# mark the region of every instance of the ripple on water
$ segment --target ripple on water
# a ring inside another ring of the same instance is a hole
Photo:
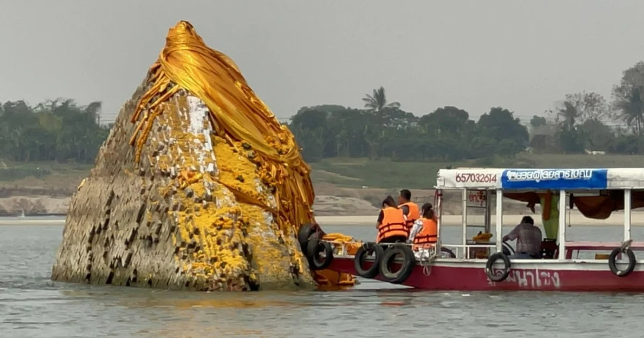
[[[577,337],[640,336],[644,328],[640,316],[644,294],[607,293],[583,294],[579,293],[499,292],[430,292],[366,281],[353,290],[333,292],[193,293],[56,283],[49,278],[56,251],[61,240],[62,226],[42,226],[8,227],[0,226],[0,247],[4,249],[0,261],[0,333],[12,331],[11,337],[79,337],[111,335],[121,337],[219,337],[226,336],[249,337],[372,337],[376,336],[443,337]],[[363,238],[371,235],[372,227],[351,227],[352,235]],[[329,227],[330,232],[349,232],[345,229]]]

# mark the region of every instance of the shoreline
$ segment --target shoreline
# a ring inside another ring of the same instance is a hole
[[[0,226],[38,226],[65,225],[65,216],[49,216],[6,217],[0,217]],[[325,225],[334,226],[375,226],[377,215],[371,215],[367,216],[317,216],[316,220],[323,228]],[[613,212],[609,218],[603,220],[591,219],[585,217],[578,212],[571,212],[567,217],[567,224],[587,227],[600,226],[623,226],[624,222],[624,212]],[[462,225],[462,215],[442,215],[442,226],[451,227],[457,227]],[[513,226],[519,223],[522,217],[527,216],[522,214],[503,215],[503,220],[504,226]],[[631,212],[631,225],[637,227],[644,226],[644,212]],[[482,215],[474,215],[469,219],[478,223],[482,221]],[[532,215],[537,225],[541,226],[542,222],[539,214]],[[491,224],[493,226],[497,223],[493,214]]]
[[[573,227],[578,226],[590,227],[613,226],[617,226],[622,227],[624,223],[624,216],[623,212],[614,212],[609,218],[601,220],[597,219],[590,219],[585,217],[579,213],[571,213],[567,218],[567,224]],[[343,225],[352,226],[367,225],[371,225],[375,226],[376,216],[319,216],[315,218],[321,226],[328,225],[336,226]],[[539,215],[512,214],[514,215],[503,215],[503,221],[504,227],[514,226],[518,224],[524,216],[532,216],[536,224],[542,227],[542,221]],[[447,227],[457,227],[462,226],[462,215],[443,215],[441,225]],[[631,215],[631,226],[637,227],[644,226],[644,213],[639,212],[637,213],[633,212]],[[470,218],[475,218],[474,222],[480,223],[482,220],[481,214]],[[496,224],[496,219],[492,214],[491,225],[493,228]]]

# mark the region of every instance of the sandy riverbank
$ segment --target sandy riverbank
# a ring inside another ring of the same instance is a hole
[[[0,217],[0,226],[28,226],[51,225],[64,225],[65,219],[62,217]],[[374,214],[369,216],[317,216],[316,219],[321,226],[328,225],[338,226],[345,225],[349,226],[364,225],[375,225],[376,217]],[[615,212],[608,219],[602,220],[590,219],[586,218],[578,212],[571,212],[569,218],[569,223],[573,226],[604,226],[608,225],[619,226],[623,225],[624,212]],[[442,219],[444,226],[460,226],[462,223],[462,215],[444,215]],[[503,215],[504,225],[510,226],[518,224],[524,215]],[[632,212],[631,223],[634,226],[644,226],[644,212]],[[540,215],[533,215],[537,224],[541,225]],[[492,219],[492,225],[496,224],[494,217]],[[476,221],[480,221],[481,217],[479,216]]]
[[[568,218],[568,224],[582,226],[608,226],[606,225],[622,226],[624,221],[624,216],[623,212],[615,212],[607,219],[603,220],[591,219],[584,217],[581,213],[573,211]],[[375,224],[377,216],[320,216],[315,218],[323,227],[325,224],[334,225],[368,225]],[[444,226],[462,226],[462,215],[443,215],[442,220]],[[518,224],[524,215],[503,215],[503,224],[509,226]],[[632,212],[631,217],[631,224],[634,226],[644,226],[644,212]],[[540,215],[532,215],[537,224],[541,225]],[[475,218],[478,224],[482,219],[482,215]],[[492,225],[496,225],[496,221],[493,215],[492,220]]]
[[[333,190],[327,187],[321,190],[328,194],[317,194],[314,205],[315,214],[319,216],[364,216],[377,215],[379,210],[370,201],[380,201],[388,194],[385,189],[359,189],[337,188]],[[0,216],[17,216],[23,214],[30,216],[37,216],[51,214],[64,214],[68,211],[71,198],[63,196],[25,195],[11,195],[4,197],[0,197]],[[462,212],[461,204],[458,200],[459,196],[455,193],[446,197],[443,207],[444,214],[456,215]],[[510,200],[504,200],[504,211],[513,214],[518,214],[529,212],[524,203]],[[416,203],[422,205],[423,201],[433,201],[433,191],[427,190],[415,190]]]

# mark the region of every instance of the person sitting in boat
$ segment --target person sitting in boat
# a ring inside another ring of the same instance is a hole
[[[409,233],[410,232],[416,220],[420,219],[420,214],[418,206],[416,203],[410,201],[411,199],[411,193],[408,189],[404,189],[400,191],[398,199],[399,205],[398,207],[402,209],[403,213],[407,217],[406,224],[407,228]]]
[[[433,213],[433,218],[434,222],[438,222],[437,221],[436,211],[433,209],[433,205],[429,202],[422,205],[424,206],[421,208],[421,216],[423,212],[422,211],[425,207],[426,208],[432,209]]]
[[[378,233],[376,243],[393,243],[400,242],[404,243],[407,239],[408,235],[406,224],[406,219],[402,210],[398,208],[392,196],[387,196],[387,198],[383,201],[382,208],[379,215],[376,226]]]
[[[421,248],[432,247],[437,241],[437,225],[432,205],[429,203],[425,203],[422,207],[422,217],[414,223],[414,226],[410,234],[408,242],[414,243],[412,249],[417,250]]]
[[[535,226],[533,218],[529,216],[524,216],[519,224],[509,233],[501,239],[505,241],[517,239],[516,248],[516,258],[531,259],[529,258],[537,259],[541,258],[541,251],[542,233],[538,226]]]

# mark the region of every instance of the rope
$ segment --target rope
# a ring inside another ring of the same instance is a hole
[[[431,250],[423,251],[425,250],[421,251],[420,260],[420,264],[423,268],[423,274],[428,277],[431,273],[431,268],[433,263],[438,257],[438,256],[435,251],[429,251]]]
[[[632,243],[633,240],[631,239],[628,240],[623,242],[620,249],[623,253],[626,250],[630,249],[630,247]]]

